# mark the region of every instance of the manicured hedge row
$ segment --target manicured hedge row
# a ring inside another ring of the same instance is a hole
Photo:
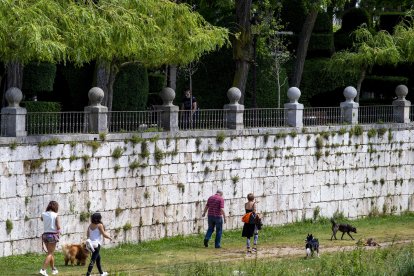
[[[113,88],[113,95],[112,110],[117,111],[134,111],[145,110],[146,108],[149,90],[148,73],[146,68],[136,63],[132,63],[121,67],[117,75]]]
[[[53,87],[56,73],[56,65],[49,63],[30,63],[24,66],[23,77],[23,92],[36,95],[44,92],[48,92],[53,91]]]

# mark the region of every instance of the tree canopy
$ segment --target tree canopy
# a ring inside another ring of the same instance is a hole
[[[204,52],[212,51],[226,43],[228,35],[227,29],[213,26],[207,22],[197,12],[192,12],[190,7],[185,4],[177,4],[167,0],[101,0],[97,3],[91,0],[81,1],[49,0],[0,0],[0,59],[5,62],[14,61],[25,63],[35,60],[52,62],[69,61],[80,64],[96,59],[103,59],[136,60],[146,65],[153,66],[169,63],[185,64],[199,58]]]

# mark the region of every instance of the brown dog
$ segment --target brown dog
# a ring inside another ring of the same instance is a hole
[[[86,247],[85,242],[80,243],[82,244],[66,244],[62,246],[63,256],[64,254],[65,265],[69,265],[68,264],[70,260],[72,267],[74,264],[76,259],[76,264],[79,265],[84,265],[86,264],[86,260],[89,256],[89,251],[87,251]]]
[[[357,233],[357,232],[356,228],[349,224],[338,224],[333,220],[335,219],[331,219],[332,227],[332,232],[331,241],[333,237],[336,239],[336,234],[338,230],[342,232],[341,240],[342,240],[345,233],[346,233],[350,236],[353,241],[354,239],[349,232],[352,232]]]

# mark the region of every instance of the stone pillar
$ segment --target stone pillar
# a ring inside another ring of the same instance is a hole
[[[358,124],[358,112],[359,104],[355,102],[354,103],[354,99],[357,95],[357,91],[354,87],[350,86],[349,86],[344,89],[344,90],[343,94],[346,99],[346,101],[340,103],[341,113],[341,115],[343,122],[353,124]]]
[[[243,119],[244,109],[244,105],[241,105],[237,102],[240,100],[241,96],[241,90],[236,87],[232,87],[227,91],[227,95],[230,102],[229,104],[224,105],[223,109],[226,111],[227,128],[230,129],[243,129],[244,127]]]
[[[8,106],[1,109],[1,136],[12,137],[27,136],[26,125],[26,120],[27,110],[19,106],[20,103],[23,97],[23,95],[20,89],[15,87],[10,87],[6,92],[5,97],[8,103]]]
[[[172,88],[168,87],[164,87],[160,93],[160,97],[161,97],[163,101],[163,105],[156,105],[155,108],[158,111],[160,111],[161,118],[160,123],[161,121],[161,126],[163,130],[172,131],[176,131],[179,129],[178,126],[178,119],[179,107],[174,105],[173,104],[173,99],[174,101],[176,94],[175,92]]]
[[[100,105],[104,96],[104,91],[98,87],[94,87],[89,90],[88,94],[90,105],[84,108],[86,119],[88,123],[88,127],[87,132],[94,133],[108,132],[108,107]]]
[[[288,89],[287,95],[290,101],[291,102],[284,104],[285,112],[286,123],[288,126],[295,127],[302,127],[303,125],[303,113],[304,105],[299,103],[298,102],[299,97],[300,99],[301,91],[296,87],[292,87]]]
[[[403,85],[398,85],[395,90],[395,92],[398,98],[397,99],[393,101],[393,110],[394,122],[399,123],[408,123],[410,122],[410,118],[409,118],[411,102],[405,99],[406,95],[408,94],[408,90],[407,86]]]

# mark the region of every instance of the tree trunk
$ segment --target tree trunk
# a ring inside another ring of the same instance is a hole
[[[305,61],[307,53],[309,43],[318,13],[318,9],[314,7],[307,15],[300,35],[296,53],[296,57],[291,85],[299,88],[301,82],[303,71]]]
[[[6,80],[6,90],[12,87],[16,87],[22,90],[23,78],[23,68],[24,68],[23,64],[17,61],[14,61],[7,63],[6,68],[7,79]]]
[[[104,98],[101,105],[108,106],[108,88],[110,80],[111,70],[111,62],[104,60],[99,60],[96,62],[95,75],[95,79],[94,86],[101,88],[104,92]]]
[[[168,77],[167,86],[171,88],[175,91],[176,91],[176,87],[177,71],[177,66],[175,65],[169,65],[168,68]]]
[[[363,80],[364,81],[366,74],[366,70],[368,70],[364,67],[363,67],[360,73],[359,80],[358,78],[357,84],[357,88],[356,86],[357,93],[356,97],[355,102],[359,102],[361,90]]]
[[[113,87],[117,73],[119,72],[119,68],[118,64],[114,61],[112,61],[110,68],[110,73],[108,81],[108,85],[107,90],[108,90],[107,103],[108,111],[112,111],[113,93]]]
[[[242,95],[239,103],[244,104],[245,95],[245,91],[249,69],[250,64],[252,55],[252,45],[251,30],[250,13],[252,2],[252,0],[236,0],[236,23],[239,29],[238,30],[240,33],[239,37],[233,39],[233,57],[235,61],[235,75],[233,81],[233,86],[238,87],[241,91]]]

